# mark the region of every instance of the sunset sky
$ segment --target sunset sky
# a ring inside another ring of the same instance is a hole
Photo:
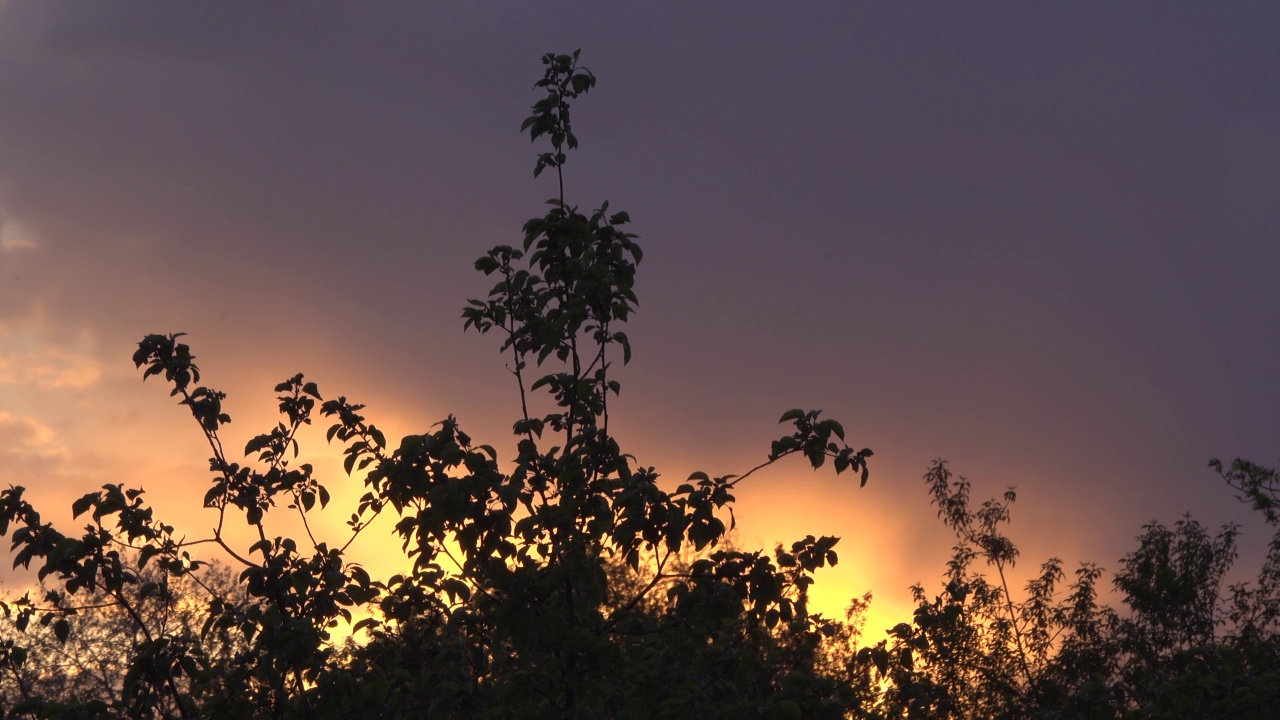
[[[207,448],[192,420],[129,362],[144,334],[186,331],[208,384],[228,392],[232,449],[275,423],[273,385],[297,372],[360,403],[390,437],[423,431],[449,413],[509,459],[519,399],[493,337],[463,334],[460,308],[490,286],[471,262],[494,244],[514,244],[554,185],[530,175],[537,147],[517,130],[536,96],[541,54],[579,49],[600,85],[574,109],[581,148],[565,171],[569,202],[629,211],[645,254],[639,272],[640,311],[628,329],[636,351],[611,422],[625,449],[675,483],[694,471],[739,473],[763,460],[783,410],[804,406],[842,420],[853,444],[875,449],[869,484],[788,463],[747,480],[738,496],[739,543],[754,548],[816,534],[841,535],[839,568],[819,575],[820,606],[832,614],[869,589],[885,625],[907,618],[910,583],[935,589],[951,545],[919,478],[934,458],[947,458],[981,498],[1019,488],[1011,532],[1028,573],[1049,555],[1113,568],[1146,521],[1173,522],[1188,510],[1205,523],[1245,522],[1242,566],[1254,564],[1269,537],[1205,463],[1242,456],[1273,466],[1280,454],[1280,7],[1274,3],[979,4],[678,2],[610,3],[79,2],[0,0],[0,484],[22,484],[50,519],[63,520],[71,500],[108,482],[146,487],[158,514],[198,537],[213,523],[197,506],[207,484]],[[360,494],[324,443],[322,423],[303,441],[341,500]],[[383,568],[395,543],[366,536],[354,547],[361,561]],[[349,511],[340,505],[325,530],[340,538]]]

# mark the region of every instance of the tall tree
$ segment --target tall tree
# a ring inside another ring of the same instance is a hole
[[[867,479],[869,450],[846,445],[844,426],[813,411],[789,410],[780,419],[788,428],[759,463],[739,475],[694,474],[673,488],[623,450],[610,430],[610,398],[621,391],[613,370],[631,359],[631,344],[622,327],[636,307],[635,276],[642,254],[625,213],[603,206],[587,214],[567,200],[565,168],[578,139],[571,121],[571,106],[597,82],[575,54],[546,54],[539,98],[521,129],[551,146],[536,157],[534,176],[553,170],[557,188],[545,214],[525,223],[522,243],[494,247],[474,265],[497,282],[485,300],[472,300],[463,313],[465,328],[499,336],[520,400],[514,456],[503,465],[494,446],[474,443],[453,416],[394,445],[345,396],[327,399],[299,373],[276,386],[283,421],[247,443],[243,465],[224,450],[225,394],[206,386],[181,334],[146,336],[133,357],[145,378],[161,377],[192,415],[210,447],[212,481],[202,504],[218,518],[212,536],[189,541],[153,516],[141,490],[109,485],[76,501],[73,513],[91,519],[81,536],[66,536],[42,520],[17,487],[0,492],[0,533],[12,537],[17,565],[37,565],[39,578],[58,586],[40,602],[25,597],[5,606],[23,629],[36,617],[65,642],[75,629],[69,618],[89,608],[78,598],[106,598],[138,628],[122,690],[108,702],[68,708],[34,695],[10,710],[18,716],[244,717],[452,717],[533,718],[842,717],[856,703],[847,684],[832,676],[821,646],[840,629],[808,608],[813,571],[836,562],[836,538],[810,536],[772,554],[725,547],[735,495],[748,478],[792,454]],[[174,631],[140,612],[150,584],[189,576],[204,563],[191,554],[196,546],[219,549],[243,585],[243,598],[209,593],[200,635]],[[309,517],[329,504],[329,493],[308,464],[294,464],[298,433],[317,413],[333,421],[327,437],[344,445],[345,469],[368,489],[350,515],[348,535],[332,540],[315,537]],[[377,580],[345,556],[352,540],[382,514],[393,514],[406,572]],[[16,679],[32,665],[49,662],[20,637],[0,650],[0,661]],[[330,631],[356,617],[369,642],[337,648]],[[300,517],[306,537],[279,537],[271,524],[281,511]],[[240,649],[229,655],[211,653],[202,641],[211,634],[238,634]],[[237,546],[223,528],[239,515],[257,537],[246,547]],[[154,581],[124,560],[130,552],[161,578]]]

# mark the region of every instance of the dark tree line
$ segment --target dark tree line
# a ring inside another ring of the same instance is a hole
[[[577,143],[570,107],[596,83],[574,55],[545,55],[540,98],[521,128],[550,147],[537,156],[534,175],[554,170],[557,189],[544,214],[525,223],[522,242],[492,249],[474,264],[494,286],[462,311],[465,328],[496,336],[520,398],[512,457],[472,440],[453,416],[394,444],[346,397],[326,397],[299,373],[276,386],[282,421],[248,442],[240,461],[224,448],[225,394],[206,386],[182,334],[146,336],[133,357],[145,377],[163,379],[209,443],[211,481],[202,506],[217,519],[212,536],[191,541],[154,516],[141,490],[108,484],[72,505],[84,528],[70,536],[44,522],[17,486],[0,491],[0,533],[11,539],[15,567],[35,567],[42,587],[2,604],[8,624],[0,637],[0,702],[10,718],[995,718],[1264,717],[1280,692],[1276,626],[1280,605],[1280,534],[1255,583],[1223,587],[1235,555],[1236,528],[1211,533],[1193,520],[1147,526],[1114,577],[1125,607],[1116,610],[1098,603],[1102,569],[1088,564],[1069,572],[1051,558],[1026,588],[1010,588],[1007,577],[1019,553],[1004,531],[1015,495],[974,504],[969,484],[938,461],[924,476],[933,502],[957,541],[938,592],[915,586],[916,612],[873,645],[863,642],[857,600],[844,620],[815,614],[808,600],[815,570],[837,563],[836,537],[812,535],[765,553],[728,544],[735,498],[752,476],[790,456],[868,481],[870,450],[847,444],[844,426],[816,411],[790,410],[780,418],[786,429],[760,462],[737,475],[696,474],[673,484],[621,448],[610,430],[610,399],[621,391],[613,369],[632,355],[624,324],[636,307],[635,276],[642,253],[625,212],[580,209],[566,198],[564,168]],[[298,431],[319,418],[328,420],[328,441],[342,445],[346,472],[366,487],[341,538],[315,537],[308,519],[331,503],[328,491],[308,464],[297,464]],[[406,558],[402,574],[376,579],[345,555],[350,543],[386,513]],[[1274,471],[1238,461],[1218,472],[1274,525],[1277,481]],[[306,537],[284,538],[272,529],[281,514],[300,517]],[[246,524],[256,538],[240,547],[223,531],[232,524]],[[351,626],[355,639],[335,642],[333,631]]]

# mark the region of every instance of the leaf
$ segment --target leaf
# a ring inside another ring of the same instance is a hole
[[[826,457],[822,447],[809,447],[805,452],[814,470],[821,468],[825,461]]]
[[[65,644],[69,636],[70,626],[67,620],[63,618],[58,620],[54,625],[54,632],[57,639],[60,644]]]
[[[873,648],[871,654],[874,663],[882,676],[888,672],[889,656],[887,651],[883,646]]]
[[[779,420],[779,424],[804,418],[805,414],[803,410],[799,409],[793,409],[784,413]]]
[[[203,507],[214,507],[216,500],[222,495],[223,491],[221,484],[219,484],[212,487],[205,495],[203,501]]]
[[[837,475],[849,468],[850,462],[848,455],[844,453],[842,453],[835,458],[834,465]]]
[[[628,336],[623,332],[615,332],[613,335],[614,340],[622,346],[624,358],[623,359],[624,365],[630,363],[632,356],[632,351]]]
[[[89,509],[97,498],[96,492],[84,496],[74,502],[72,506],[73,515],[73,519],[78,517]]]
[[[841,441],[845,441],[845,433],[841,424],[835,420],[830,419],[825,422],[831,430]]]
[[[246,444],[244,452],[246,456],[261,450],[269,445],[272,439],[270,435],[262,434],[252,439]]]

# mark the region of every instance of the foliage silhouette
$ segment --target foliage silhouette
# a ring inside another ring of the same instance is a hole
[[[515,457],[505,472],[493,447],[475,444],[453,416],[394,445],[345,397],[327,399],[299,373],[276,386],[283,421],[245,446],[245,465],[224,450],[225,394],[206,386],[182,334],[148,335],[133,356],[145,379],[159,376],[193,416],[210,447],[212,480],[202,504],[218,516],[212,536],[191,542],[154,517],[140,490],[109,485],[74,502],[73,513],[91,519],[81,536],[67,536],[42,521],[17,487],[0,493],[0,532],[11,536],[16,566],[37,566],[39,579],[60,585],[39,603],[28,596],[3,606],[21,631],[36,617],[67,641],[78,597],[107,598],[138,634],[122,686],[77,707],[34,695],[9,710],[13,716],[248,717],[402,716],[463,717],[686,717],[691,716],[841,717],[848,703],[843,689],[814,670],[831,626],[807,607],[813,571],[836,562],[836,538],[809,536],[773,556],[724,547],[736,492],[746,478],[792,454],[867,479],[869,450],[846,445],[844,426],[813,411],[791,410],[781,417],[790,430],[774,442],[766,459],[740,476],[695,473],[671,492],[660,486],[658,473],[623,452],[609,430],[609,397],[621,391],[613,369],[631,358],[631,343],[620,327],[635,309],[634,272],[642,257],[625,212],[581,212],[565,198],[566,153],[578,146],[569,108],[596,83],[575,54],[544,56],[543,96],[522,126],[535,141],[546,137],[552,150],[539,154],[533,174],[555,169],[558,191],[545,215],[526,222],[521,246],[496,246],[474,264],[497,282],[485,300],[472,300],[463,312],[464,328],[499,334],[521,401]],[[350,516],[348,536],[330,542],[314,536],[308,517],[330,504],[330,494],[307,463],[295,465],[298,431],[319,413],[333,422],[326,437],[344,445],[346,473],[361,478],[367,490]],[[242,597],[209,588],[201,628],[160,626],[142,611],[147,595],[171,579],[199,579],[194,545],[218,548],[239,573]],[[344,553],[375,517],[390,512],[408,563],[405,573],[376,580]],[[30,647],[13,641],[0,658],[16,680],[31,662]],[[274,535],[270,523],[279,512],[297,514],[307,535],[302,540]],[[352,620],[369,642],[335,647],[330,631]],[[225,529],[239,514],[256,540],[239,548]],[[239,635],[231,656],[210,651],[208,638]],[[623,580],[643,571],[648,581]]]
[[[39,698],[54,708],[88,704],[104,711],[112,698],[120,697],[129,680],[129,669],[138,659],[135,652],[143,643],[142,626],[134,622],[121,605],[99,590],[79,593],[76,612],[65,618],[67,625],[34,623],[21,632],[12,627],[2,629],[4,643],[23,642],[37,662],[23,662],[14,673],[0,674],[0,696],[6,706],[19,705],[25,697]],[[130,570],[138,576],[138,582],[130,587],[132,605],[147,628],[175,637],[199,637],[207,606],[200,601],[209,589],[217,597],[246,599],[231,570],[219,564],[203,570],[197,575],[171,576],[163,573],[154,565],[140,569],[134,561]],[[200,640],[204,654],[225,662],[244,650],[240,633],[209,633]],[[169,696],[158,697],[162,715],[176,715],[178,710]],[[189,677],[179,684],[185,692],[190,692]],[[47,596],[52,589],[43,587],[41,594]]]
[[[1113,577],[1120,610],[1101,604],[1103,569],[1086,562],[1069,574],[1051,557],[1020,590],[1010,580],[1020,552],[1006,532],[1015,492],[974,505],[970,484],[939,460],[923,476],[929,496],[957,540],[936,594],[914,586],[915,615],[864,645],[861,620],[871,596],[853,601],[844,622],[820,616],[808,605],[813,573],[837,562],[836,537],[811,535],[766,554],[729,543],[735,496],[747,478],[793,454],[867,482],[869,450],[847,445],[844,426],[813,411],[789,410],[779,420],[787,428],[760,463],[738,475],[695,473],[682,483],[663,484],[656,470],[624,452],[610,430],[610,398],[621,392],[614,368],[631,360],[632,346],[622,327],[636,308],[635,278],[642,254],[625,212],[581,211],[566,200],[565,168],[577,142],[570,109],[597,81],[575,54],[545,56],[540,98],[520,129],[551,145],[535,159],[534,177],[554,169],[557,189],[544,214],[525,223],[522,243],[492,248],[474,266],[495,282],[486,298],[468,301],[463,328],[497,336],[520,401],[514,456],[502,463],[494,446],[475,443],[453,416],[392,446],[358,403],[325,396],[299,373],[276,386],[281,422],[247,442],[241,463],[224,450],[225,394],[205,386],[183,334],[147,335],[133,356],[144,378],[159,377],[193,417],[210,448],[211,481],[202,506],[217,517],[212,535],[191,541],[155,517],[141,490],[110,484],[72,503],[84,532],[67,536],[42,519],[19,486],[0,491],[0,534],[11,538],[14,566],[35,567],[42,590],[0,603],[12,625],[0,636],[0,702],[7,718],[859,718],[1265,718],[1280,695],[1280,528],[1255,583],[1226,584],[1236,555],[1236,526],[1212,534],[1188,516],[1171,527],[1149,523]],[[318,416],[330,420],[327,439],[342,444],[345,471],[365,487],[340,538],[318,538],[310,520],[333,500],[310,464],[298,463],[298,433]],[[403,573],[375,579],[346,552],[385,513],[406,557]],[[1240,460],[1210,465],[1274,526],[1280,482],[1273,470]],[[275,534],[282,517],[299,522],[298,539]],[[243,523],[254,536],[242,546],[230,528]],[[333,633],[350,628],[354,636],[338,643]]]
[[[939,461],[924,475],[940,517],[958,536],[941,594],[930,599],[921,585],[912,589],[918,604],[913,621],[893,627],[887,640],[857,652],[874,663],[884,682],[867,718],[1268,718],[1280,693],[1280,640],[1277,636],[1280,601],[1280,535],[1275,536],[1255,584],[1223,585],[1236,557],[1237,526],[1228,524],[1214,536],[1188,516],[1171,527],[1152,522],[1144,527],[1136,549],[1122,558],[1113,583],[1125,609],[1119,612],[1098,602],[1102,569],[1088,562],[1075,569],[1073,582],[1060,590],[1065,574],[1057,557],[1045,561],[1016,600],[1006,577],[1019,552],[1003,531],[1016,496],[1012,491],[972,509],[969,483]],[[982,564],[995,572],[988,578]]]

